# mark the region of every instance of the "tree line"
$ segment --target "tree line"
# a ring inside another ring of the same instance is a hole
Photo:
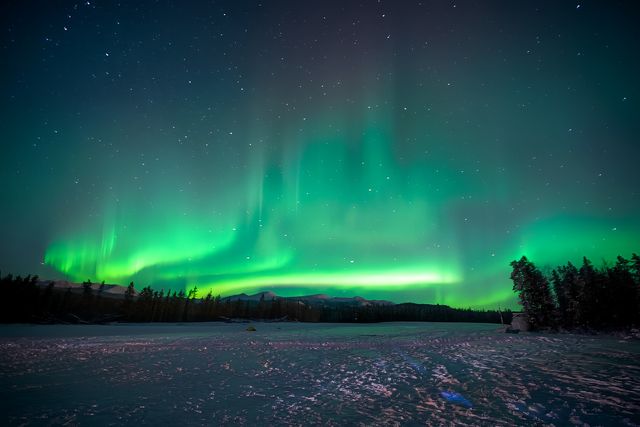
[[[81,288],[75,290],[54,288],[54,281],[42,286],[37,276],[16,277],[8,274],[0,279],[0,323],[103,323],[115,321],[134,322],[173,322],[214,321],[238,319],[251,319],[271,321],[281,320],[311,322],[362,322],[407,321],[439,321],[454,322],[509,323],[511,319],[511,312],[458,309],[443,305],[417,304],[373,305],[364,306],[347,303],[320,304],[289,298],[260,299],[259,301],[223,299],[210,293],[199,299],[197,287],[187,291],[158,291],[146,286],[137,294],[133,282],[128,285],[123,297],[115,297],[105,292],[104,282],[96,291],[94,284],[89,281],[84,282]]]
[[[584,256],[582,265],[578,267],[569,262],[565,265],[554,268],[547,277],[530,261],[525,256],[510,263],[513,268],[511,275],[514,291],[518,293],[520,303],[532,329],[557,328],[572,329],[624,329],[640,324],[640,257],[634,253],[630,260],[619,256],[613,265],[604,265],[598,269]]]

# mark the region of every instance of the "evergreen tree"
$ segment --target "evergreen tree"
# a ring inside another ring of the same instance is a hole
[[[637,299],[636,285],[634,281],[631,269],[631,262],[618,255],[616,264],[611,268],[607,269],[606,294],[608,299],[608,303],[606,308],[607,320],[612,326],[618,327],[632,324],[636,317]]]
[[[640,256],[633,252],[631,259],[631,265],[630,269],[634,282],[635,287],[636,303],[634,321],[636,324],[640,324]]]
[[[631,259],[631,263],[630,270],[632,274],[634,281],[637,286],[640,286],[640,256],[639,256],[635,253],[633,253]]]
[[[86,297],[87,296],[91,295],[93,291],[92,287],[92,283],[91,280],[88,280],[82,283],[83,289],[83,293]]]
[[[548,281],[532,262],[531,262],[524,256],[518,261],[512,261],[510,265],[514,268],[510,276],[514,283],[513,290],[519,293],[519,299],[524,311],[527,316],[532,329],[537,329],[547,327],[552,325],[553,314],[555,309],[549,286]]]
[[[603,323],[603,315],[602,311],[606,308],[603,300],[605,279],[604,275],[594,267],[590,260],[584,257],[583,264],[579,270],[579,279],[581,283],[581,293],[579,299],[579,316],[581,324],[590,327],[597,327]]]
[[[135,294],[134,282],[130,282],[125,292],[125,300],[131,301],[133,298]]]
[[[139,294],[136,303],[136,308],[134,318],[139,321],[144,321],[146,322],[151,321],[152,313],[153,298],[154,296],[153,291],[150,286],[146,286],[148,287],[143,288]]]
[[[578,315],[579,305],[579,300],[581,293],[581,282],[578,275],[578,269],[569,261],[566,266],[561,266],[552,271],[552,279],[554,291],[558,305],[558,314],[557,318],[564,327],[571,328],[577,325],[580,319]]]
[[[133,314],[132,310],[133,304],[133,300],[135,293],[134,282],[130,282],[124,294],[124,313],[126,317],[130,320]]]
[[[198,290],[197,286],[193,285],[195,286],[190,290],[189,290],[187,298],[190,299],[195,299],[197,298]]]

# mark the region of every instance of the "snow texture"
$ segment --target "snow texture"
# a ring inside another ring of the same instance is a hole
[[[256,332],[246,332],[247,324],[206,323],[169,325],[156,324],[0,326],[0,425],[8,425],[298,425],[439,425],[455,423],[461,425],[639,425],[640,417],[640,341],[612,336],[505,334],[494,325],[438,323],[390,323],[366,325],[279,323],[255,323]]]

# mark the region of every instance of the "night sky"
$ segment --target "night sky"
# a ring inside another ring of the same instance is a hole
[[[82,2],[3,1],[0,7],[2,66],[0,73],[0,269],[5,273],[108,282],[177,290],[198,286],[201,295],[211,289],[215,295],[272,290],[281,295],[321,293],[468,307],[516,307],[508,262],[525,254],[543,268],[588,256],[596,263],[640,251],[639,133],[640,15],[636,2],[597,1],[198,1]]]

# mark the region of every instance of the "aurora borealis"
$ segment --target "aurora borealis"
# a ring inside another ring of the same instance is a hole
[[[38,273],[41,277],[100,281],[175,290],[198,286],[200,293],[229,294],[272,290],[282,296],[314,293],[473,307],[516,307],[509,277],[509,261],[525,254],[542,268],[587,256],[596,263],[640,251],[640,199],[638,161],[640,156],[638,10],[633,2],[565,2],[297,1],[131,2],[90,1],[45,3],[9,2],[1,7],[3,56],[1,146],[0,269],[18,274]]]

